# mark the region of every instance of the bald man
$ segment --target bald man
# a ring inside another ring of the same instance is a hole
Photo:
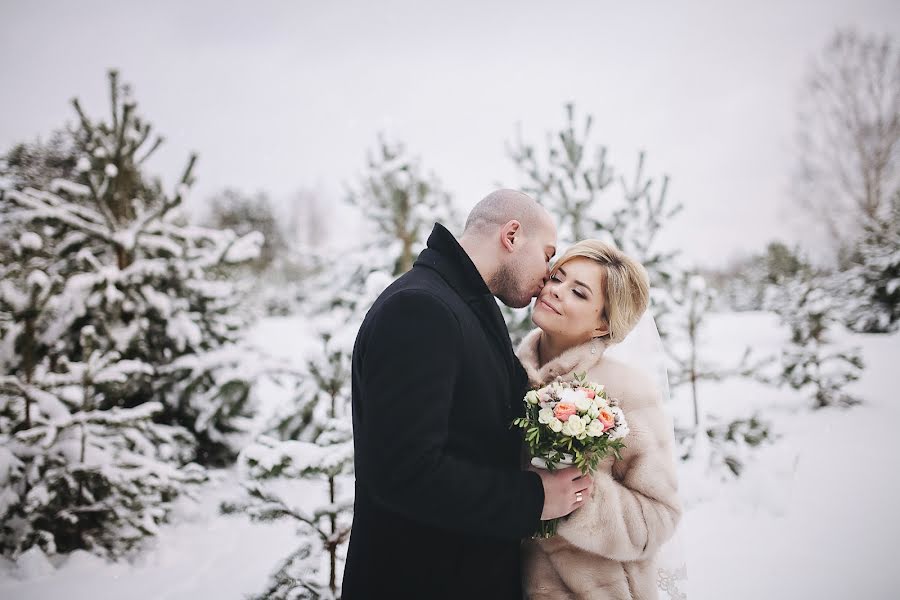
[[[438,223],[413,268],[388,287],[373,304],[359,331],[352,358],[352,399],[356,479],[354,518],[343,580],[343,599],[521,599],[520,540],[536,531],[540,520],[565,516],[577,508],[576,492],[588,492],[591,482],[574,469],[538,473],[520,470],[521,435],[510,422],[521,414],[528,378],[515,355],[495,297],[511,307],[525,307],[539,293],[549,274],[549,262],[556,250],[556,228],[549,214],[528,195],[512,190],[496,190],[474,206],[460,240]]]

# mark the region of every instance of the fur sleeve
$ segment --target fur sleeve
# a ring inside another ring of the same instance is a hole
[[[594,475],[593,497],[559,525],[558,533],[575,546],[613,560],[630,561],[645,559],[653,555],[673,534],[682,512],[677,491],[677,481],[672,453],[673,438],[670,420],[654,401],[639,408],[625,412],[631,431],[625,439],[626,448],[622,453],[623,459],[615,462],[610,458],[601,463]]]

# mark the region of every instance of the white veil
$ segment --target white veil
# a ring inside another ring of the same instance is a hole
[[[672,426],[674,439],[674,425],[669,407],[670,398],[665,354],[655,321],[649,309],[644,314],[635,328],[621,343],[612,345],[605,351],[606,356],[615,357],[628,365],[643,371],[654,381],[660,392],[662,400],[662,407]],[[686,600],[688,583],[687,564],[684,540],[684,527],[682,519],[671,539],[663,545],[657,557],[657,580],[660,599]],[[673,460],[677,466],[680,462],[675,444],[673,442]]]

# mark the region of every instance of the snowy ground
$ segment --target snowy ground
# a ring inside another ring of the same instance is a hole
[[[701,405],[713,415],[750,415],[755,409],[774,421],[779,440],[758,452],[740,480],[723,484],[686,471],[681,481],[689,506],[685,521],[693,599],[726,600],[757,599],[884,599],[900,597],[900,578],[892,552],[900,537],[900,520],[893,513],[900,505],[900,438],[894,432],[893,423],[900,423],[900,403],[895,392],[900,382],[900,336],[845,336],[846,342],[863,347],[867,370],[854,389],[866,404],[847,410],[806,411],[807,403],[788,390],[776,390],[745,380],[703,384],[699,391]],[[0,563],[0,598],[90,600],[110,598],[185,600],[201,598],[238,598],[261,589],[271,568],[293,548],[294,532],[288,523],[252,524],[243,518],[216,516],[218,501],[235,493],[234,473],[225,470],[206,488],[201,505],[184,504],[178,511],[176,522],[167,526],[136,564],[109,565],[83,552],[51,563],[39,556],[24,557],[18,564]],[[707,348],[710,356],[724,363],[738,359],[747,343],[761,353],[778,351],[785,338],[770,314],[717,315],[710,320]],[[255,338],[277,354],[298,358],[304,333],[301,321],[273,318],[258,327]],[[266,389],[267,411],[286,397],[273,386]],[[318,491],[308,486],[298,488],[298,497],[307,500]],[[675,410],[686,417],[689,411],[683,394]]]

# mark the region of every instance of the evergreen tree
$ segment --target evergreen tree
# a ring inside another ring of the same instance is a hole
[[[372,246],[387,255],[397,257],[393,269],[393,275],[398,276],[411,268],[419,250],[423,248],[434,223],[438,220],[447,226],[457,221],[449,194],[444,191],[434,175],[427,175],[422,172],[418,159],[409,156],[403,144],[390,142],[381,136],[377,150],[368,157],[368,172],[361,177],[357,186],[348,192],[348,202],[358,208],[370,230],[366,232],[372,241]]]
[[[173,193],[165,192],[159,179],[145,176],[142,165],[162,142],[139,114],[129,92],[113,70],[109,75],[111,112],[109,121],[91,119],[74,99],[79,124],[72,131],[74,169],[42,173],[39,159],[25,170],[14,152],[3,163],[0,220],[18,234],[3,241],[0,292],[0,444],[4,448],[1,550],[14,555],[38,543],[47,552],[84,548],[113,557],[125,553],[167,517],[171,501],[205,477],[197,462],[220,464],[231,459],[243,444],[251,411],[251,387],[263,364],[238,344],[244,321],[234,309],[240,294],[227,276],[230,268],[258,254],[259,234],[238,237],[232,232],[187,226],[178,209],[192,184],[195,159],[192,155]]]
[[[837,302],[823,277],[810,272],[805,272],[793,280],[772,291],[768,300],[769,306],[781,317],[782,321],[789,329],[791,337],[788,346],[782,351],[782,364],[781,383],[809,394],[815,408],[821,408],[835,405],[848,406],[859,403],[859,399],[850,394],[846,389],[847,385],[859,379],[864,364],[857,349],[835,348],[833,342],[833,328],[839,324],[836,314]]]
[[[248,266],[258,273],[272,266],[279,258],[284,256],[287,250],[287,243],[280,219],[272,205],[267,194],[261,192],[251,195],[232,188],[227,188],[210,199],[206,221],[209,226],[216,229],[230,229],[239,235],[246,235],[252,232],[260,232],[264,239],[259,256],[255,259],[248,262]]]
[[[834,278],[836,296],[842,299],[843,321],[854,331],[870,333],[883,333],[896,331],[900,325],[900,191],[893,196],[890,217],[882,221],[870,220],[865,227],[863,236],[857,245],[851,267],[844,273]]]
[[[676,310],[669,322],[674,326],[667,345],[670,357],[669,380],[675,394],[681,388],[689,386],[693,405],[693,427],[680,429],[678,437],[685,451],[681,458],[707,462],[707,466],[715,470],[724,465],[733,476],[738,476],[748,455],[747,448],[757,445],[769,437],[769,425],[754,416],[717,424],[710,424],[700,406],[698,391],[700,381],[719,381],[733,377],[758,378],[756,374],[772,360],[767,358],[751,360],[751,348],[747,348],[740,362],[731,368],[711,363],[703,355],[703,334],[707,324],[707,318],[715,300],[715,293],[700,275],[685,273],[673,290]]]

